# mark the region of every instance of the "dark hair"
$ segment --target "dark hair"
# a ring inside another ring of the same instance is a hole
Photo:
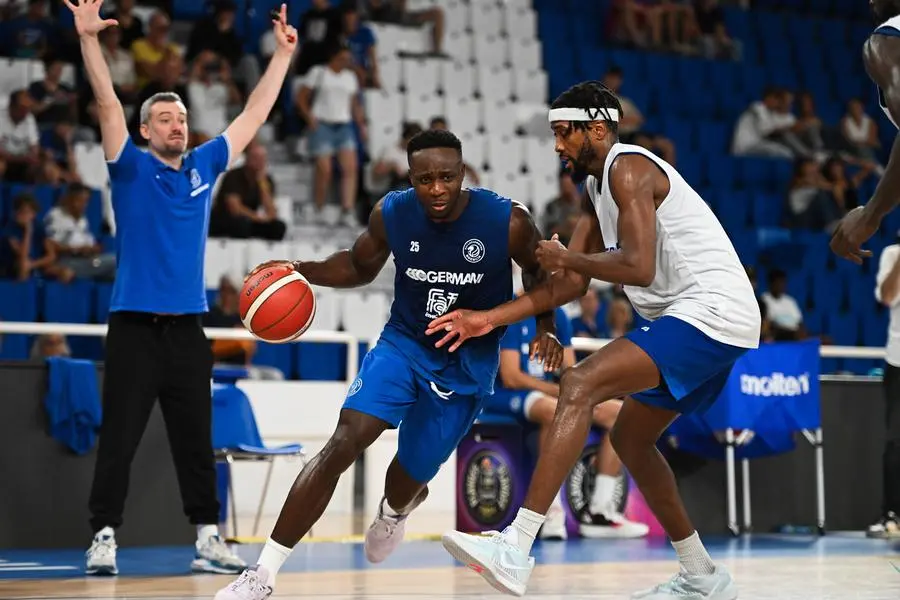
[[[580,83],[571,87],[559,95],[551,104],[551,108],[574,108],[588,111],[592,118],[609,116],[609,110],[615,109],[621,118],[622,110],[621,103],[616,94],[600,81],[593,80]],[[607,118],[603,118],[613,135],[618,135],[618,121],[612,121]],[[579,129],[586,129],[587,123],[583,121],[572,121],[572,127]]]
[[[32,193],[26,191],[20,193],[13,198],[13,205],[14,211],[17,212],[26,207],[31,207],[36,213],[39,209],[39,205],[35,197]]]
[[[434,148],[447,148],[454,149],[462,156],[462,145],[460,139],[448,130],[440,130],[428,129],[417,134],[410,139],[407,146],[407,153],[408,159],[411,158],[412,154],[418,151]]]
[[[781,280],[787,280],[787,274],[784,270],[778,269],[773,269],[769,274],[768,280],[770,285],[775,282]]]

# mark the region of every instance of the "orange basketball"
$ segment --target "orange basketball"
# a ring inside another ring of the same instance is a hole
[[[286,343],[294,340],[304,333],[313,322],[316,310],[315,296],[307,280],[299,273],[289,267],[281,266],[274,266],[260,270],[245,282],[241,291],[240,302],[240,316],[244,325],[253,335],[262,340],[273,343]]]

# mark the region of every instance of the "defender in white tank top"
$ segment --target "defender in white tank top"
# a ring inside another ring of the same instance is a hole
[[[618,245],[618,206],[611,196],[608,178],[611,165],[621,154],[640,154],[652,161],[667,175],[671,190],[656,212],[656,275],[649,287],[624,286],[625,293],[638,313],[647,320],[653,321],[667,315],[686,321],[714,340],[739,347],[754,348],[758,347],[761,319],[758,304],[746,272],[731,242],[716,217],[706,203],[671,165],[639,146],[617,143],[612,146],[606,159],[601,182],[589,175],[585,185],[596,214],[607,251],[615,251]]]

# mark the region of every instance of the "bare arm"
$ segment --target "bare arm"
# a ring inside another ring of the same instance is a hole
[[[895,74],[895,66],[900,59],[900,38],[878,35],[872,35],[864,46],[864,62],[867,72],[872,80],[883,92],[885,105],[893,118],[900,118],[900,81]],[[872,197],[865,206],[865,211],[873,218],[879,221],[900,202],[900,139],[900,135],[894,140],[885,172]]]
[[[391,252],[388,242],[382,214],[382,200],[373,208],[367,229],[358,237],[352,248],[339,251],[322,261],[297,261],[292,263],[294,269],[300,273],[313,285],[335,288],[349,288],[363,286],[373,281],[385,264]]]
[[[518,203],[513,203],[512,211],[510,216],[509,239],[509,254],[522,270],[522,279],[524,290],[528,292],[549,279],[549,274],[541,268],[535,254],[537,248],[542,237],[529,212],[525,207]],[[555,322],[553,308],[536,315],[538,332],[555,333]]]
[[[509,389],[532,390],[538,391],[551,396],[555,398],[559,398],[559,388],[558,384],[536,378],[522,371],[520,363],[520,353],[515,350],[511,350],[503,349],[500,354],[499,373],[504,386]]]

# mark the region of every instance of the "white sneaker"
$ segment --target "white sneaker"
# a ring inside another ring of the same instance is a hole
[[[562,506],[554,504],[549,509],[544,522],[539,533],[540,539],[547,540],[567,540],[566,518],[566,514]]]
[[[378,514],[366,533],[364,547],[367,559],[372,563],[379,563],[385,560],[400,544],[403,540],[407,515],[396,517],[386,516],[383,511],[383,503],[380,503]]]
[[[629,521],[622,514],[610,511],[603,513],[584,513],[582,521],[579,525],[579,531],[582,537],[592,539],[621,538],[638,538],[646,536],[649,532],[649,526],[643,523]]]
[[[246,563],[235,554],[231,550],[219,536],[215,535],[208,538],[203,544],[198,540],[195,545],[196,549],[195,559],[191,563],[192,572],[203,573],[230,574],[240,572],[247,567]]]
[[[709,575],[692,575],[682,571],[668,581],[653,588],[632,595],[632,600],[736,600],[738,596],[738,590],[731,576],[723,565],[717,565],[714,573]]]
[[[94,538],[90,547],[86,553],[86,575],[118,575],[116,560],[117,547],[114,536],[109,534],[97,534]]]
[[[453,531],[445,533],[442,537],[443,546],[453,557],[480,575],[492,586],[500,592],[516,596],[524,596],[528,581],[535,564],[534,558],[526,555],[517,544],[511,542],[508,536],[517,535],[508,528],[503,532],[485,532],[491,535],[481,536],[471,535]]]
[[[245,569],[236,580],[216,593],[214,600],[264,600],[270,596],[273,590],[267,583],[269,578],[269,574],[265,567],[256,564],[256,566]]]

